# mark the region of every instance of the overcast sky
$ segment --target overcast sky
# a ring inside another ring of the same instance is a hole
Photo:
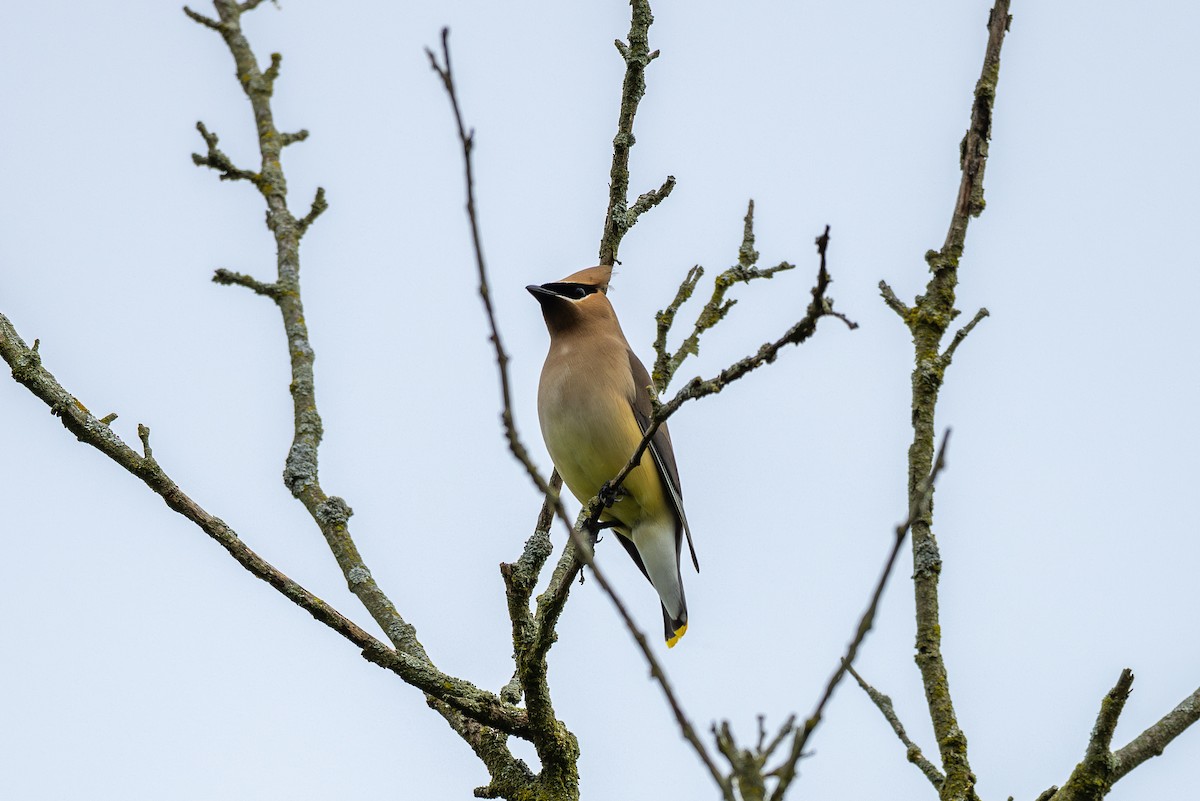
[[[1138,677],[1115,739],[1122,746],[1200,683],[1197,500],[1200,442],[1195,303],[1200,294],[1196,5],[1017,1],[1003,57],[983,216],[972,223],[959,279],[963,322],[982,305],[993,313],[957,351],[937,416],[955,435],[937,498],[945,659],[982,797],[1028,799],[1064,780],[1081,756],[1101,698],[1126,666]],[[942,245],[958,180],[958,152],[986,39],[987,2],[659,2],[632,166],[634,194],[677,176],[676,192],[628,235],[611,297],[633,346],[650,361],[654,317],[694,263],[715,273],[735,260],[747,199],[755,198],[762,263],[796,262],[796,271],[731,292],[740,303],[679,377],[712,373],[778,335],[802,314],[816,266],[813,238],[829,223],[833,298],[860,330],[825,319],[813,340],[725,392],[681,411],[670,423],[702,573],[685,572],[691,628],[663,661],[696,724],[729,718],[742,739],[812,707],[854,628],[904,509],[911,353],[908,332],[877,295],[880,278],[909,300],[925,285],[924,251]],[[449,24],[465,116],[477,132],[478,199],[495,303],[512,364],[517,424],[542,468],[551,468],[538,432],[534,393],[548,338],[536,304],[522,289],[596,263],[623,65],[611,42],[629,30],[626,3],[286,2],[244,20],[259,59],[285,54],[274,105],[279,128],[312,132],[284,155],[294,212],[303,214],[318,184],[331,204],[303,244],[303,284],[325,431],[322,483],[356,510],[350,527],[371,568],[443,670],[496,690],[511,676],[511,643],[497,563],[518,557],[541,501],[503,447],[495,368],[475,288],[449,104],[422,51]],[[286,349],[277,311],[267,300],[208,281],[217,266],[272,278],[275,258],[258,193],[191,165],[202,119],[241,166],[256,166],[252,120],[223,42],[166,2],[9,4],[0,51],[0,307],[60,381],[129,443],[149,424],[158,460],[183,488],[268,560],[366,626],[314,524],[279,480],[291,433]],[[22,386],[0,382],[0,641],[0,797],[17,800],[468,798],[487,773],[420,696],[245,571],[126,472],[77,442]],[[610,605],[591,581],[573,590],[550,661],[557,713],[580,738],[584,798],[699,799],[717,796]],[[816,799],[929,799],[933,792],[865,695],[846,684],[834,698],[792,795]],[[930,757],[936,752],[912,655],[913,602],[906,555],[859,661]],[[1194,795],[1200,733],[1192,731],[1116,786],[1113,800]],[[641,624],[658,632],[656,597],[609,537],[598,552]]]

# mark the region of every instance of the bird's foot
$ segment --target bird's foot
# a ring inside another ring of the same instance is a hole
[[[597,494],[603,508],[608,508],[612,506],[623,497],[624,493],[621,487],[614,487],[611,482],[606,481],[602,486]]]
[[[619,521],[613,520],[608,520],[604,521],[596,521],[586,528],[589,535],[589,543],[593,546],[603,538],[599,534],[604,530],[620,525]]]

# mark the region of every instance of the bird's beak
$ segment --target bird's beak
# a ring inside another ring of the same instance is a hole
[[[558,294],[540,285],[528,285],[526,289],[540,304],[545,298],[558,297]]]

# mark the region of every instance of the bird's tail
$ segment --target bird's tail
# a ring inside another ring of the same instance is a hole
[[[688,618],[686,601],[679,566],[679,556],[678,535],[673,523],[665,525],[648,524],[638,527],[632,537],[626,535],[618,528],[619,540],[658,593],[663,611],[665,636],[668,647],[673,647],[686,632]]]
[[[687,631],[687,617],[686,604],[684,604],[681,614],[678,618],[673,619],[663,606],[663,613],[666,644],[669,648],[673,648]]]

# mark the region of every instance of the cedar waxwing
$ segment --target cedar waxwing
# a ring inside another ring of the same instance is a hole
[[[552,460],[571,493],[584,503],[597,495],[604,483],[614,478],[632,456],[651,420],[650,375],[628,345],[607,295],[612,266],[598,266],[579,271],[557,282],[526,287],[540,304],[551,337],[550,348],[541,375],[538,396],[540,427]],[[699,569],[682,503],[679,476],[666,424],[659,426],[639,464],[623,482],[617,500],[600,516],[600,522],[615,530],[619,540],[658,593],[662,605],[667,646],[672,648],[687,630],[687,612],[680,570],[681,544],[686,535],[694,566]]]

